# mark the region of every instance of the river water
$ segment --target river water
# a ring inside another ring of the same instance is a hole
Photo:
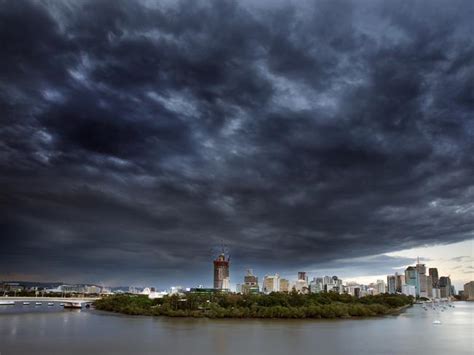
[[[0,306],[0,354],[155,354],[230,354],[282,355],[313,354],[422,354],[426,355],[447,354],[474,354],[474,303],[456,302],[454,308],[448,308],[443,312],[431,310],[426,311],[419,305],[410,308],[400,315],[366,319],[338,320],[260,320],[256,319],[240,320],[235,319],[223,320],[123,316],[92,310],[66,311],[57,305],[53,307],[29,305]],[[433,320],[441,320],[441,325],[434,325]]]

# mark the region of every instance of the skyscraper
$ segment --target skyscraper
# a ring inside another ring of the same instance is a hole
[[[244,283],[242,286],[242,293],[247,294],[255,293],[259,293],[258,277],[254,275],[251,269],[247,269],[247,274],[248,275],[244,276]]]
[[[442,298],[449,298],[451,295],[451,281],[449,276],[447,277],[443,277],[443,276],[439,278],[439,282],[440,296]]]
[[[323,291],[324,290],[323,283],[323,279],[321,278],[313,278],[313,279],[310,283],[310,292],[313,293],[319,293]]]
[[[415,287],[415,294],[417,294],[418,293],[417,288],[417,282],[418,278],[417,275],[417,271],[415,267],[411,266],[410,266],[406,268],[405,273],[405,281],[406,285],[413,286]]]
[[[467,300],[474,300],[474,281],[469,281],[471,282],[465,283],[463,288],[464,290],[464,298]]]
[[[298,272],[298,280],[302,280],[307,282],[308,280],[307,275],[306,277],[306,272]]]
[[[381,294],[385,293],[386,291],[386,286],[384,280],[378,280],[376,281],[377,289],[378,293]]]
[[[433,296],[433,287],[432,276],[427,276],[427,296],[428,298],[432,298]]]
[[[418,263],[416,264],[417,278],[417,296],[422,297],[427,297],[427,283],[426,268],[424,264],[420,264],[418,260]]]
[[[279,292],[280,290],[280,276],[277,274],[273,275],[267,275],[264,277],[263,286],[263,292],[267,294],[273,292]]]
[[[283,279],[280,279],[280,292],[289,292],[289,280],[285,279],[281,278]]]
[[[220,290],[229,289],[230,285],[229,272],[229,268],[230,258],[226,258],[225,253],[223,252],[213,261],[214,267],[214,289]]]
[[[395,273],[396,279],[396,292],[401,293],[402,293],[402,287],[405,283],[405,275],[401,275],[397,273]]]
[[[388,275],[387,278],[387,288],[388,288],[387,292],[390,294],[395,294],[397,291],[396,282],[397,284],[397,275]]]
[[[439,280],[438,274],[438,272],[437,268],[429,268],[429,276],[431,276],[432,280],[432,287],[437,289]]]

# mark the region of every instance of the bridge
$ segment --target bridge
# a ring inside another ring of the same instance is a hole
[[[77,302],[82,304],[91,303],[101,298],[99,297],[46,297],[40,297],[0,297],[0,301],[21,302],[57,302],[61,303],[72,302]]]

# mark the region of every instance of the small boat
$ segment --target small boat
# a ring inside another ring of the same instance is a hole
[[[60,306],[64,306],[64,303],[60,303]]]
[[[66,308],[71,309],[82,309],[82,303],[80,302],[65,302],[63,307],[66,309]]]
[[[439,320],[434,320],[433,323],[435,325],[440,325],[441,323],[441,321]]]
[[[30,302],[24,301],[26,302],[21,303],[24,305],[30,305]]]
[[[54,306],[54,303],[52,302],[48,302],[48,306]]]
[[[40,306],[38,305],[42,305],[42,302],[35,302],[35,305]]]
[[[0,305],[15,305],[15,302],[13,301],[0,301]]]

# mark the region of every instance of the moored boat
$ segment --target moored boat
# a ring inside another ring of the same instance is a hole
[[[15,305],[15,302],[13,301],[0,301],[0,305]]]
[[[35,305],[39,305],[38,306],[43,304],[41,303],[43,302],[35,302]]]
[[[82,309],[82,303],[80,302],[65,302],[63,307],[66,309],[66,308],[71,309]]]
[[[48,306],[54,306],[54,303],[52,302],[48,302]]]
[[[26,301],[22,303],[24,304],[22,305],[30,305],[30,302]]]

